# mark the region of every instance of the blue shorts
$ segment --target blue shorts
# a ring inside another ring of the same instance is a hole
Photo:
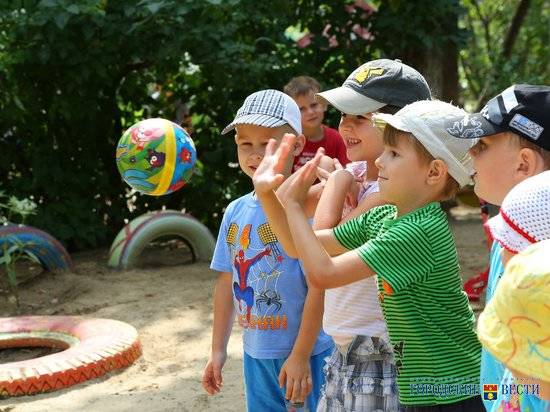
[[[287,358],[277,359],[254,359],[244,352],[244,373],[246,400],[248,412],[268,411],[273,412],[287,412],[287,403],[285,403],[285,387],[279,388],[278,378],[281,368]],[[332,347],[325,351],[311,357],[310,362],[313,385],[312,391],[306,400],[304,408],[310,411],[316,411],[321,389],[324,383],[324,379],[323,368],[325,363],[325,359],[332,354]]]

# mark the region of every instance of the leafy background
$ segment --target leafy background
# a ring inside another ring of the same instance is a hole
[[[237,168],[234,142],[219,133],[249,93],[264,88],[281,88],[292,76],[306,74],[318,78],[326,88],[341,84],[348,73],[363,62],[380,57],[399,58],[425,74],[437,97],[474,109],[513,82],[550,84],[550,5],[545,0],[511,1],[452,0],[322,1],[311,0],[259,2],[255,0],[79,0],[24,0],[0,2],[0,190],[20,198],[30,198],[38,204],[38,213],[27,222],[54,235],[73,251],[107,245],[126,220],[148,211],[163,208],[185,209],[217,232],[225,205],[251,188],[251,183]],[[157,198],[131,193],[119,176],[114,159],[115,146],[125,128],[143,118],[157,116],[181,122],[189,111],[199,162],[190,184],[172,195]],[[327,119],[335,126],[338,113],[330,112]]]

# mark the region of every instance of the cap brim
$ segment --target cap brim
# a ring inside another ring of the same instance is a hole
[[[358,115],[373,112],[387,105],[375,100],[361,94],[349,87],[343,86],[315,94],[317,99],[317,100],[333,106],[344,114]]]
[[[500,126],[496,125],[488,120],[480,113],[475,113],[460,117],[450,118],[446,123],[446,131],[454,137],[465,139],[474,139],[496,134],[506,131],[507,129]]]
[[[234,129],[236,125],[243,124],[248,124],[265,127],[272,128],[279,127],[289,123],[281,119],[270,116],[263,114],[251,114],[249,115],[244,115],[237,118],[223,129],[221,133],[223,135]]]
[[[487,228],[488,228],[492,238],[496,240],[503,248],[509,249],[509,246],[505,244],[504,239],[507,238],[506,234],[507,230],[506,223],[500,214],[497,215],[489,219],[485,224]],[[517,251],[514,252],[517,253]]]
[[[412,132],[411,130],[401,118],[397,116],[389,114],[380,113],[375,115],[375,119],[377,120],[381,120],[386,123],[399,130],[405,132]]]

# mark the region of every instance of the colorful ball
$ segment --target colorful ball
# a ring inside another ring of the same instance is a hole
[[[189,180],[193,172],[193,168],[196,161],[196,151],[193,141],[187,132],[180,126],[170,121],[158,117],[141,121],[128,128],[119,141],[116,152],[117,167],[125,182],[136,190],[145,194],[156,196],[172,193],[185,185]]]

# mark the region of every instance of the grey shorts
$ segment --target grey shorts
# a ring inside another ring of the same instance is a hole
[[[379,338],[364,336],[356,336],[344,353],[341,352],[342,348],[336,348],[328,359],[324,369],[325,373],[325,384],[322,389],[318,405],[317,412],[350,412],[355,411],[374,412],[399,411],[399,403],[396,379],[396,370],[391,343]]]

